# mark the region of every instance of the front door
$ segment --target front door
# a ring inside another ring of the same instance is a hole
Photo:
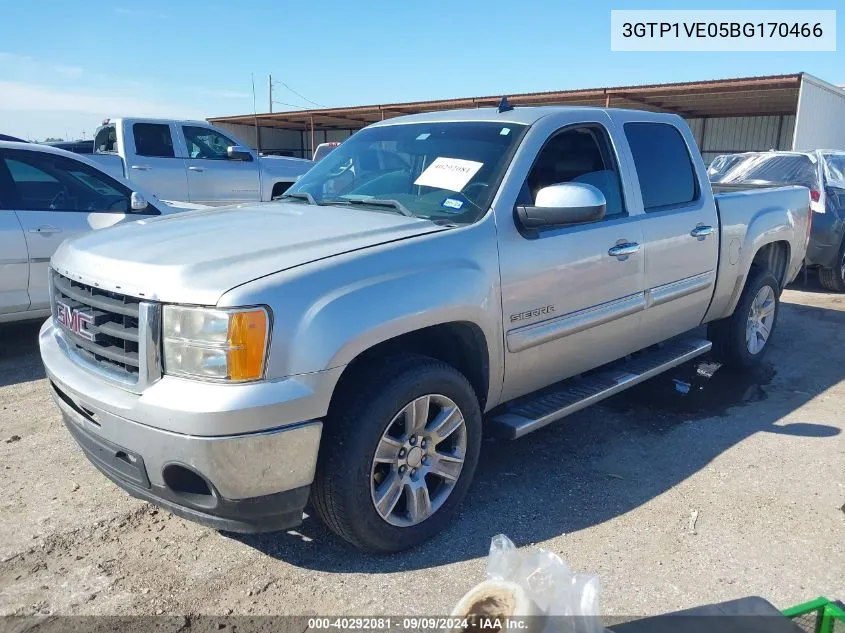
[[[553,184],[571,182],[591,184],[603,192],[608,204],[606,215],[600,221],[531,232],[520,228],[508,203],[497,203],[505,346],[505,379],[502,400],[507,400],[603,364],[640,348],[638,331],[644,303],[644,266],[642,215],[631,211],[624,193],[629,175],[620,172],[618,159],[607,131],[608,117],[597,112],[595,122],[583,122],[584,113],[574,112],[548,116],[533,126],[514,161],[511,172],[524,173],[516,204],[532,204],[538,190]],[[625,244],[628,254],[619,254],[619,246]]]
[[[11,178],[15,191],[14,204],[16,219],[22,229],[29,261],[28,294],[32,310],[49,308],[49,291],[48,274],[50,258],[63,241],[89,231],[109,227],[122,221],[139,219],[160,213],[151,205],[140,213],[130,213],[131,191],[118,182],[86,164],[64,156],[43,152],[23,150],[0,150],[0,157]]]
[[[183,125],[181,129],[183,133],[187,151],[186,160],[189,191],[189,200],[195,203],[216,205],[237,203],[260,200],[260,183],[258,162],[254,160],[229,160],[226,148],[239,144],[216,131],[206,127]]]

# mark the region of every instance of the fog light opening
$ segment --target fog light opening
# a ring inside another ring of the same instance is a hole
[[[162,474],[165,484],[174,492],[178,494],[194,496],[204,496],[211,497],[212,493],[208,483],[199,475],[186,467],[175,464],[171,464],[164,467]]]

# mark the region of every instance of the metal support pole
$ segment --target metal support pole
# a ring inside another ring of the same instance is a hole
[[[313,115],[309,116],[310,121],[310,125],[311,147],[312,159],[315,150],[314,141],[314,128]]]
[[[269,107],[268,112],[273,113],[273,86],[272,77],[271,73],[268,77],[268,87],[269,103]]]

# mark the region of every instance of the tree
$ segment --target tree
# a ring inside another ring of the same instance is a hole
[[[65,139],[60,138],[49,137],[42,141],[46,143],[55,142],[61,142]]]

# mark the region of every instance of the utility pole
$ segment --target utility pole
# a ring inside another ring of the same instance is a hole
[[[272,113],[273,111],[273,87],[272,74],[268,75],[269,80],[268,84],[269,104],[269,112]]]

